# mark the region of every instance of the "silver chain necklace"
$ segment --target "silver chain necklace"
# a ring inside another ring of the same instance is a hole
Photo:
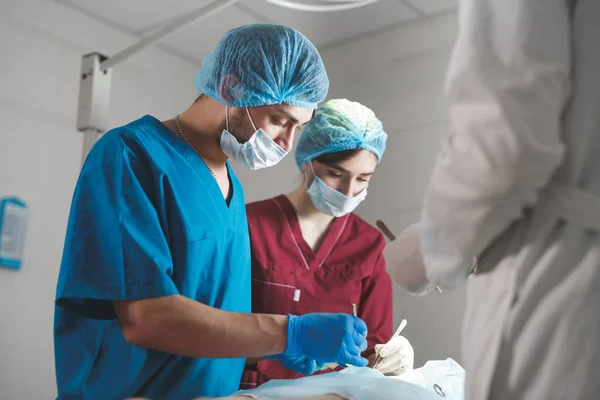
[[[201,159],[217,183],[218,183],[216,176],[212,170],[208,165],[202,156],[196,149],[188,140],[183,133],[181,127],[180,128],[179,116],[181,115],[177,114],[175,118],[176,127],[178,135],[184,140],[186,144],[194,150]]]

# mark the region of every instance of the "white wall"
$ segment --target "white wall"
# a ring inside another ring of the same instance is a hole
[[[344,97],[361,102],[373,109],[382,121],[389,135],[388,148],[371,186],[368,198],[358,213],[372,223],[381,218],[396,235],[412,223],[419,220],[421,203],[436,155],[449,131],[446,103],[443,94],[445,73],[457,28],[455,14],[451,13],[413,25],[365,38],[359,41],[323,51],[324,60],[330,76],[332,89],[329,97]],[[425,297],[414,298],[395,286],[395,324],[406,318],[408,323],[405,333],[415,348],[416,364],[420,365],[427,360],[451,357],[460,362],[460,333],[464,304],[464,291],[440,294],[436,292]]]
[[[30,219],[27,233],[24,266],[19,272],[0,268],[0,399],[49,399],[56,395],[53,350],[53,302],[71,196],[80,167],[82,135],[74,129],[78,94],[80,58],[86,52],[99,51],[110,56],[136,40],[50,1],[44,0],[1,0],[0,8],[0,196],[17,195],[23,198],[30,206]],[[166,119],[185,109],[196,98],[192,80],[196,67],[167,55],[159,50],[147,50],[113,71],[112,105],[110,119],[111,126],[120,125],[148,113]]]

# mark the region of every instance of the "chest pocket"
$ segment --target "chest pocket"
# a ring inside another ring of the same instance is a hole
[[[302,292],[299,287],[297,278],[293,271],[297,266],[286,265],[274,262],[260,263],[254,261],[252,268],[252,312],[256,313],[279,314],[284,315],[289,313],[298,315],[299,311],[298,305],[302,298]]]
[[[173,269],[172,278],[182,295],[211,306],[230,311],[250,312],[250,252],[247,237],[242,231],[238,231],[224,227],[220,233],[203,239],[173,242],[171,246],[171,254],[173,262]]]
[[[352,313],[352,304],[359,304],[361,296],[362,284],[362,277],[360,273],[360,268],[355,264],[347,262],[342,263],[324,264],[321,268],[310,271],[310,275],[309,282],[306,286],[304,301],[310,303],[312,310],[322,312],[329,312]]]

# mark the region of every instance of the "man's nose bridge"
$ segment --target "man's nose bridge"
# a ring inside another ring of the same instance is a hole
[[[280,136],[278,141],[280,142],[280,146],[283,148],[287,151],[289,151],[292,145],[294,137],[295,130],[293,127],[286,129]]]

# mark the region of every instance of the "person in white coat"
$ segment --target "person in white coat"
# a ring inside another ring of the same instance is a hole
[[[467,373],[467,395],[469,399],[562,399],[577,400],[600,399],[600,0],[461,0],[459,6],[459,33],[451,61],[447,84],[453,134],[437,159],[424,201],[421,221],[404,232],[385,251],[391,277],[414,293],[424,294],[434,287],[454,288],[467,283],[468,298],[462,345],[464,363]]]

